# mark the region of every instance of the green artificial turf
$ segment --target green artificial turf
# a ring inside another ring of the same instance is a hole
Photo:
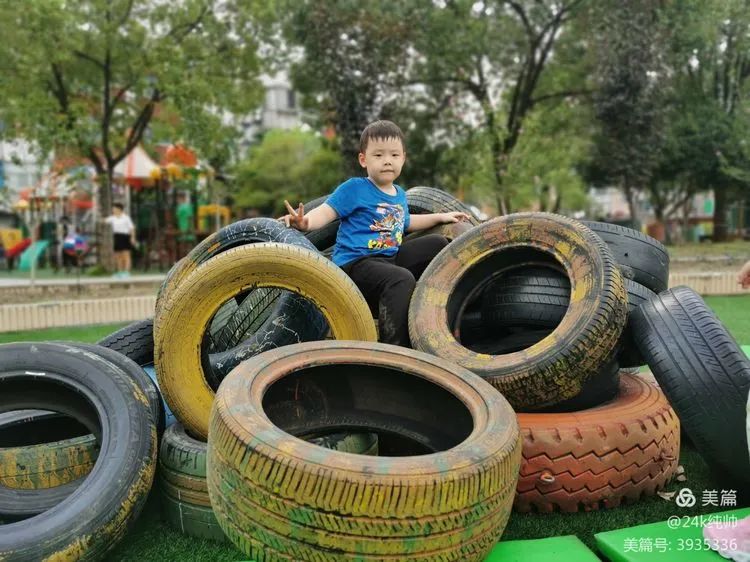
[[[582,542],[596,552],[594,533],[665,520],[672,515],[689,516],[724,511],[730,507],[701,506],[701,495],[704,490],[716,490],[720,492],[730,486],[724,479],[711,473],[705,463],[689,444],[683,442],[680,463],[685,469],[687,482],[673,482],[667,489],[673,492],[687,486],[691,488],[698,499],[696,506],[689,508],[680,508],[672,501],[666,501],[657,496],[609,510],[582,513],[524,514],[513,513],[503,536],[503,540],[531,539],[565,535],[577,535]],[[188,538],[168,527],[160,518],[159,497],[154,490],[134,527],[118,547],[108,555],[108,560],[123,561],[191,561],[202,562],[247,560],[246,556],[230,545],[223,545],[204,540]],[[740,343],[750,344],[750,296],[732,297],[707,297],[706,300]],[[96,341],[122,325],[71,328],[4,334],[0,334],[0,343],[11,341],[65,339],[85,341]]]
[[[729,296],[708,296],[704,297],[705,302],[709,305],[734,337],[739,344],[750,344],[750,294],[745,295]]]
[[[33,341],[40,341],[63,340],[76,341],[90,343],[94,343],[126,325],[126,324],[119,323],[113,324],[52,328],[43,330],[8,332],[0,333],[0,344],[5,343]]]

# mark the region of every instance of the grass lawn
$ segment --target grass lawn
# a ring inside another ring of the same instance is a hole
[[[64,327],[41,330],[0,333],[0,343],[4,343],[30,341],[42,341],[61,340],[76,341],[90,343],[94,343],[113,332],[125,326],[126,324],[119,323],[101,325]]]
[[[715,243],[710,242],[698,243],[690,243],[678,245],[672,245],[668,247],[669,254],[672,258],[695,257],[720,256],[727,256],[735,258],[750,258],[750,241],[733,241],[735,242]]]
[[[680,461],[686,472],[687,482],[673,482],[667,490],[674,491],[684,487],[691,488],[699,500],[694,508],[679,508],[674,503],[655,497],[607,511],[570,514],[512,514],[502,540],[528,539],[571,534],[577,535],[586,545],[595,550],[593,535],[598,532],[665,520],[672,515],[698,515],[732,508],[700,507],[702,490],[723,490],[730,486],[725,480],[711,473],[705,463],[689,444],[683,443]],[[186,537],[168,527],[161,521],[158,494],[153,491],[136,525],[117,549],[109,555],[108,560],[127,561],[226,561],[247,560],[235,547]],[[707,301],[740,344],[750,344],[750,295],[734,297],[707,297]],[[121,326],[111,325],[0,334],[0,342],[64,339],[94,342]]]

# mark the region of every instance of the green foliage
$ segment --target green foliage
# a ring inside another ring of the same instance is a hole
[[[601,132],[596,141],[596,156],[606,182],[622,187],[631,205],[631,213],[635,214],[633,203],[636,191],[650,183],[663,138],[665,101],[664,90],[667,74],[663,67],[663,21],[654,3],[649,0],[637,0],[630,2],[609,0],[599,3],[596,36],[598,90],[595,97],[596,116],[600,124]]]
[[[650,195],[658,216],[669,217],[683,201],[688,201],[697,191],[713,189],[716,197],[714,234],[716,239],[723,239],[726,234],[725,210],[730,200],[741,196],[750,180],[750,153],[746,138],[749,125],[747,83],[750,76],[750,6],[744,0],[730,0],[719,2],[704,2],[697,0],[687,0],[681,3],[669,4],[662,12],[670,30],[668,60],[673,88],[669,99],[671,110],[667,120],[669,124],[666,144],[660,158],[657,181],[650,186]]]
[[[114,167],[140,140],[155,114],[171,114],[173,125],[186,142],[200,148],[208,158],[215,156],[213,148],[227,131],[220,126],[219,115],[226,110],[243,115],[260,103],[262,90],[257,79],[262,67],[257,52],[272,15],[272,0],[225,0],[218,2],[187,0],[166,3],[143,0],[87,0],[75,3],[58,0],[28,0],[21,10],[16,2],[0,1],[0,92],[0,120],[13,125],[6,130],[7,136],[22,136],[37,141],[44,151],[61,148],[90,159],[101,175],[110,176]]]
[[[307,202],[317,197],[331,192],[343,179],[341,157],[336,151],[329,147],[316,135],[298,130],[287,131],[273,130],[267,133],[259,144],[252,148],[247,159],[239,163],[236,170],[236,185],[234,193],[236,204],[242,207],[256,208],[266,215],[277,215],[284,210],[283,199],[288,199],[295,207],[298,202]]]
[[[308,96],[306,100],[321,112],[321,123],[334,126],[338,136],[340,149],[344,158],[343,164],[350,175],[358,172],[357,156],[360,134],[367,124],[378,117],[377,105],[387,86],[402,69],[407,60],[406,42],[414,28],[411,2],[361,2],[357,0],[288,0],[286,5],[289,16],[285,21],[286,37],[290,44],[304,48],[302,57],[293,67],[292,77],[297,88]]]
[[[418,2],[422,17],[413,35],[415,55],[406,81],[419,83],[433,99],[427,110],[441,114],[442,123],[452,123],[445,129],[453,139],[447,146],[462,144],[484,149],[486,155],[477,155],[479,161],[488,163],[482,183],[492,182],[490,188],[500,211],[511,210],[517,186],[507,179],[511,157],[524,133],[524,120],[539,104],[544,105],[586,93],[586,73],[580,70],[586,63],[582,42],[570,34],[583,2],[576,0],[557,2],[512,2],[506,1],[484,2],[458,0],[444,3]],[[486,192],[485,186],[477,186],[477,190]],[[456,121],[464,126],[455,127]]]
[[[585,105],[573,101],[555,106],[539,108],[526,117],[524,131],[518,145],[511,156],[508,168],[507,183],[515,186],[513,208],[535,208],[542,211],[557,212],[583,210],[587,207],[586,186],[578,170],[579,163],[585,160],[591,148],[591,129],[589,125],[591,116]]]

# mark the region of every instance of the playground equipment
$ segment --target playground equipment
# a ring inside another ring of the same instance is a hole
[[[198,232],[205,233],[210,233],[218,230],[228,225],[230,220],[230,209],[226,206],[213,204],[203,205],[198,207],[197,228]]]
[[[30,271],[33,263],[40,259],[49,246],[49,240],[43,239],[44,240],[39,240],[30,245],[21,255],[19,266],[19,271]]]

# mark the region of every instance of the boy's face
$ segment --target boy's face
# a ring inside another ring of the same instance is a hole
[[[386,139],[370,139],[367,146],[365,154],[359,152],[359,161],[361,166],[367,169],[368,175],[378,186],[385,187],[390,186],[400,174],[402,168],[405,160],[405,151],[402,142],[396,138],[390,138]]]

